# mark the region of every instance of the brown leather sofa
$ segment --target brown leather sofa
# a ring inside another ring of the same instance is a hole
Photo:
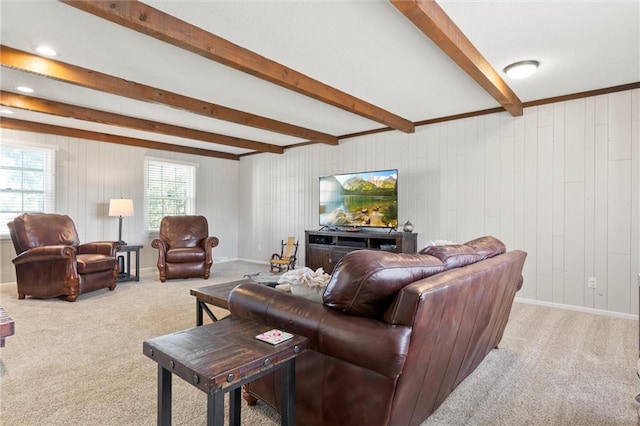
[[[515,294],[522,285],[522,271],[526,253],[519,250],[505,252],[504,244],[492,237],[484,237],[462,245],[431,247],[418,254],[402,254],[364,250],[352,252],[340,260],[324,293],[321,304],[254,283],[242,284],[231,292],[229,302],[231,314],[273,327],[306,336],[310,339],[310,349],[296,358],[296,423],[306,425],[420,425],[501,341]],[[280,375],[273,373],[247,385],[245,399],[258,398],[280,410]]]
[[[81,244],[74,224],[69,216],[56,214],[24,213],[7,224],[17,256],[13,260],[16,270],[19,299],[24,299],[27,295],[37,298],[49,298],[65,296],[67,301],[74,302],[80,294],[104,288],[115,289],[118,270],[116,259],[116,253],[120,246],[118,242],[104,241]]]
[[[194,215],[182,215],[178,216],[166,216],[161,220],[159,238],[154,239],[150,245],[158,250],[158,258],[157,265],[159,272],[159,280],[164,283],[166,279],[200,277],[208,279],[210,275],[210,269],[213,263],[212,250],[219,242],[218,238],[208,235],[208,222],[204,216]]]

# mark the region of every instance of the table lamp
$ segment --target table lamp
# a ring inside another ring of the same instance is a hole
[[[123,245],[127,245],[122,239],[122,220],[123,216],[134,216],[134,207],[132,199],[126,199],[121,198],[117,199],[111,199],[109,205],[109,216],[119,216],[119,228],[118,241]]]

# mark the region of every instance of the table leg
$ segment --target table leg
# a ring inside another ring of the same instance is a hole
[[[281,425],[286,426],[295,426],[295,357],[285,363],[282,369],[282,410]]]
[[[172,376],[171,372],[160,365],[158,365],[158,392],[157,396],[158,400],[157,423],[160,426],[171,426],[171,415],[172,383]]]
[[[229,393],[229,426],[241,426],[241,387],[238,387]]]
[[[203,312],[206,312],[210,319],[214,322],[218,321],[218,319],[203,300],[196,298],[196,305],[197,303],[196,312],[196,326],[200,326],[203,325]]]
[[[202,308],[204,301],[203,303],[200,299],[196,298],[196,326],[202,326],[203,324],[203,308]]]
[[[131,252],[129,251],[127,251],[126,256],[127,254],[126,270],[127,276],[130,277],[131,275],[130,267],[131,263],[130,256],[131,258]]]
[[[202,306],[203,308],[205,312],[206,312],[213,322],[219,321],[218,320],[218,319],[205,303],[203,301]]]
[[[136,249],[136,262],[135,277],[135,281],[138,282],[139,282],[140,261],[140,250],[138,249]]]
[[[224,426],[224,391],[217,391],[207,394],[207,426]]]

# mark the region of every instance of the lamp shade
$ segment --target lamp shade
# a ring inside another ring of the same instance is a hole
[[[122,198],[118,199],[111,199],[109,205],[109,216],[134,216],[134,207],[132,199],[125,199]]]

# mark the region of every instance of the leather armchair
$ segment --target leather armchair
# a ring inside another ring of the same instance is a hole
[[[65,296],[67,301],[74,302],[80,294],[104,288],[115,290],[118,270],[116,259],[116,253],[120,247],[119,242],[104,241],[81,244],[74,224],[69,216],[56,214],[24,213],[7,224],[17,256],[13,261],[16,269],[18,296],[22,300],[28,295],[36,298],[49,298]]]
[[[158,258],[157,265],[159,272],[159,280],[164,283],[166,279],[200,277],[208,279],[213,261],[212,254],[212,249],[217,246],[219,242],[218,237],[208,236],[208,222],[204,216],[192,215],[184,215],[180,216],[166,216],[161,220],[159,238],[154,239],[150,245],[158,250]]]

